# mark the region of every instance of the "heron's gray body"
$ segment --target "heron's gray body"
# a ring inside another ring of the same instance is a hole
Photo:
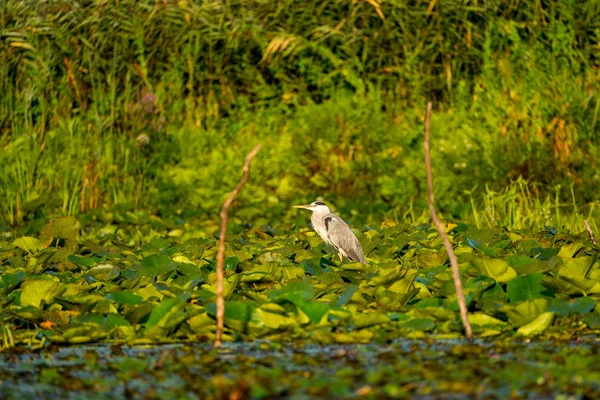
[[[298,206],[296,207],[308,209],[312,211],[311,222],[314,229],[325,242],[335,248],[338,253],[341,261],[345,257],[351,260],[366,264],[363,251],[359,241],[345,221],[335,214],[322,202],[315,202],[305,206]]]

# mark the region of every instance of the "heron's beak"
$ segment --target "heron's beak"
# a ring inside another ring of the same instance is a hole
[[[292,207],[297,208],[306,209],[310,209],[313,207],[310,205],[295,205]]]

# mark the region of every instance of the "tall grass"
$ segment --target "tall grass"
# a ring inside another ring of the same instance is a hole
[[[541,189],[539,184],[527,182],[523,178],[519,178],[499,191],[493,190],[487,187],[480,201],[475,200],[471,194],[472,215],[477,228],[488,227],[504,227],[509,230],[515,230],[530,229],[535,226],[540,229],[544,226],[550,226],[556,228],[566,228],[573,232],[584,231],[584,220],[588,220],[596,231],[599,223],[595,220],[599,217],[600,202],[596,201],[588,204],[583,204],[576,198],[572,185],[566,192],[571,195],[571,202],[563,202],[561,192],[565,191],[560,185],[555,186],[553,195]]]
[[[520,175],[537,186],[544,197],[558,184],[571,188],[583,204],[596,200],[600,147],[595,142],[598,120],[600,5],[597,1],[558,0],[543,2],[456,2],[258,1],[107,1],[50,0],[31,2],[8,0],[0,3],[0,138],[0,218],[15,225],[40,213],[76,214],[89,209],[122,203],[168,213],[193,209],[213,210],[236,177],[238,160],[258,140],[266,144],[260,182],[254,184],[251,201],[277,201],[305,194],[352,198],[358,202],[379,201],[389,205],[414,203],[417,207],[422,196],[421,129],[425,100],[436,99],[436,115],[433,121],[434,161],[442,206],[456,217],[472,211],[465,189],[478,186],[477,196],[499,190]],[[568,197],[561,191],[560,202]]]

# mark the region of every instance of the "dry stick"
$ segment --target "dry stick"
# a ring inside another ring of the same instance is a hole
[[[596,245],[597,243],[595,237],[591,228],[587,220],[584,220],[584,224],[586,229],[593,244]]]
[[[427,105],[427,109],[425,123],[425,139],[424,143],[425,153],[425,158],[428,182],[428,200],[431,216],[441,236],[451,264],[458,301],[462,322],[465,329],[465,334],[470,342],[472,339],[472,332],[470,324],[468,320],[467,310],[459,272],[457,259],[455,253],[442,224],[436,213],[434,203],[434,193],[432,172],[431,163],[429,138],[430,132],[430,118],[432,106],[431,101]]]
[[[257,145],[246,157],[243,169],[243,175],[239,182],[232,192],[223,204],[220,212],[221,222],[217,263],[216,312],[217,325],[216,334],[214,345],[217,349],[222,343],[222,337],[224,322],[224,314],[225,308],[223,288],[223,282],[224,276],[223,269],[224,263],[225,243],[227,231],[228,211],[231,204],[249,178],[250,170],[250,163],[252,159],[258,152],[263,145]]]

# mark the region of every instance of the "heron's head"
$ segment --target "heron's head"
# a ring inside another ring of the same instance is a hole
[[[292,207],[306,209],[311,211],[314,213],[329,213],[331,212],[329,208],[328,208],[326,204],[320,201],[315,201],[315,202],[305,205],[296,205]]]

